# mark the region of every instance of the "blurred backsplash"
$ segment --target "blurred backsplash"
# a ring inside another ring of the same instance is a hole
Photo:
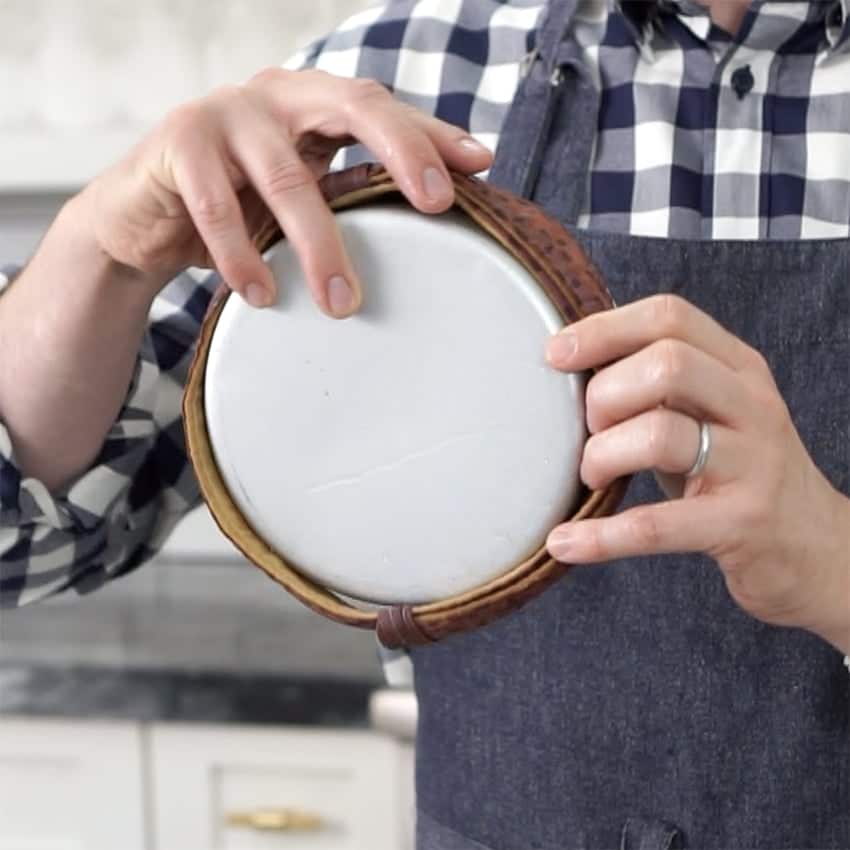
[[[0,0],[0,195],[67,192],[75,190],[127,152],[159,120],[175,105],[203,94],[222,84],[242,82],[263,68],[282,65],[298,51],[351,16],[381,4],[375,0],[135,0]]]
[[[22,262],[29,256],[63,200],[105,168],[123,157],[143,134],[177,104],[200,95],[222,84],[244,81],[262,68],[283,64],[300,48],[335,28],[343,20],[376,5],[376,0],[134,0],[0,0],[0,265]]]
[[[36,127],[64,129],[148,125],[174,105],[223,83],[243,81],[264,66],[281,64],[299,48],[331,29],[344,18],[375,4],[375,0],[138,0],[134,4],[121,0],[0,0],[0,130],[20,130]]]

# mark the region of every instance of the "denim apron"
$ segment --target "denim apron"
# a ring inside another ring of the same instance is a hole
[[[420,850],[526,850],[716,848],[850,848],[850,679],[839,652],[808,632],[769,626],[749,617],[730,600],[718,566],[703,556],[681,555],[644,558],[581,568],[519,612],[487,628],[412,652],[420,711],[417,754],[417,845]],[[850,241],[680,241],[577,231],[576,235],[603,274],[619,305],[658,292],[676,292],[701,308],[766,355],[796,424],[817,465],[845,495],[850,489]],[[598,112],[598,94],[566,33],[576,0],[554,0],[537,35],[538,50],[507,119],[490,179],[538,202],[570,228],[581,210]],[[650,473],[636,476],[624,507],[662,498]]]

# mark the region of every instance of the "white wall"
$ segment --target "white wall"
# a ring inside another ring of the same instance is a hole
[[[135,0],[0,0],[0,128],[10,130],[37,126],[63,129],[150,123],[172,105],[225,82],[239,82],[264,66],[283,63],[295,50],[328,31],[348,15],[375,4],[375,0]]]
[[[376,0],[95,0],[0,0],[0,265],[20,262],[28,257],[64,198],[123,153],[175,104],[197,96],[223,83],[242,81],[264,67],[281,64],[299,48],[327,32],[350,15],[376,4]]]

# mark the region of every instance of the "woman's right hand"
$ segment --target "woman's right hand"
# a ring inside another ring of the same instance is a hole
[[[229,285],[255,307],[270,305],[276,297],[275,281],[251,239],[274,216],[297,253],[316,303],[328,314],[341,318],[358,310],[362,288],[343,245],[332,214],[317,185],[339,148],[361,141],[389,171],[411,203],[423,213],[443,213],[453,203],[453,190],[447,168],[471,174],[490,166],[491,153],[463,131],[395,100],[383,86],[371,80],[339,78],[316,70],[295,72],[270,68],[243,85],[225,88],[177,108],[123,160],[93,181],[82,193],[88,224],[99,248],[113,261],[140,273],[158,289],[187,266],[214,267]]]

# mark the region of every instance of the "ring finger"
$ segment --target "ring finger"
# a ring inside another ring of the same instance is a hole
[[[582,480],[592,489],[604,488],[617,478],[649,469],[674,475],[685,475],[693,465],[700,447],[700,423],[688,415],[664,408],[657,408],[613,426],[592,436],[586,444],[581,467]],[[719,424],[711,424],[711,448],[707,464],[701,475],[716,483],[723,483],[732,479],[743,466],[735,432]]]

